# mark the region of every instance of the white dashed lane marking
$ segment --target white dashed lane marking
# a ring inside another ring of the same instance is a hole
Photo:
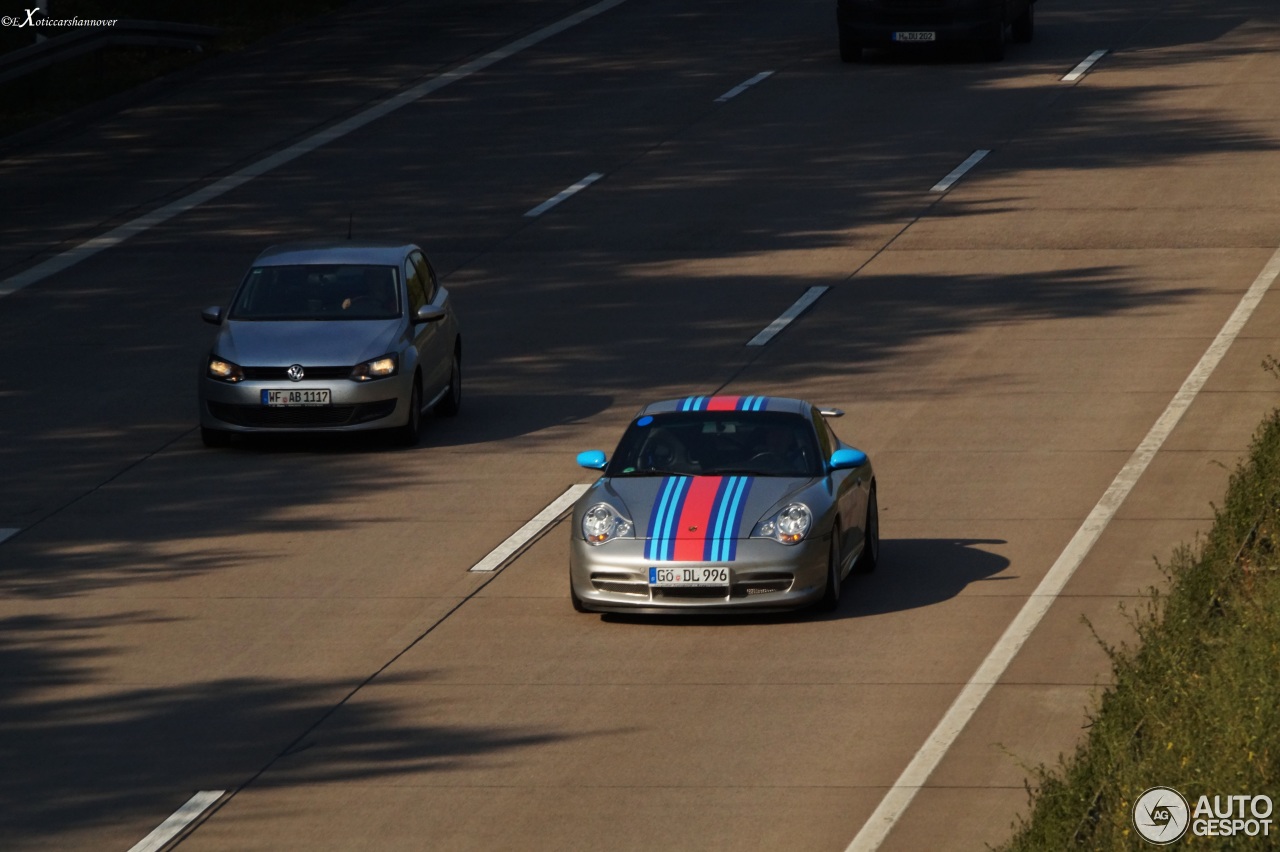
[[[604,176],[600,173],[593,172],[525,213],[525,217],[536,217],[566,200]]]
[[[205,811],[225,795],[225,791],[199,791],[159,826],[131,848],[128,852],[158,852]]]
[[[1095,51],[1079,64],[1070,72],[1061,79],[1062,82],[1074,82],[1082,78],[1096,62],[1100,60],[1108,51],[1104,49]]]
[[[488,573],[497,570],[523,547],[568,510],[578,498],[590,488],[590,484],[576,484],[571,487],[468,571],[479,573]]]
[[[949,189],[962,177],[979,162],[989,154],[990,150],[980,149],[972,154],[944,178],[931,188],[931,192],[944,192]]]
[[[756,84],[771,76],[775,71],[763,71],[726,92],[715,100],[716,103],[723,103],[735,97]]]
[[[764,346],[774,337],[798,317],[830,288],[826,286],[815,286],[810,288],[791,306],[768,326],[751,339],[746,346]]]

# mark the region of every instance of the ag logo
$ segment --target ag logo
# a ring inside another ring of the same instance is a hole
[[[1174,789],[1166,787],[1154,787],[1145,791],[1134,804],[1132,819],[1135,829],[1145,840],[1158,845],[1172,844],[1184,836],[1189,826],[1189,807],[1185,798]]]

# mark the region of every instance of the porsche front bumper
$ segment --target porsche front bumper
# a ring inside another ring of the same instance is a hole
[[[576,536],[571,540],[570,579],[573,591],[584,608],[597,612],[686,613],[778,612],[800,609],[816,602],[824,593],[830,550],[830,533],[791,546],[760,538],[738,540],[735,559],[729,562],[656,562],[644,556],[644,539],[618,539],[595,546]],[[728,568],[728,586],[663,587],[650,585],[650,567],[696,568],[704,565]]]

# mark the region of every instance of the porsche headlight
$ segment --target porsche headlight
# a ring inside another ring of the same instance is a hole
[[[772,538],[783,544],[796,544],[803,540],[812,528],[812,512],[804,503],[789,503],[777,513],[760,524],[757,531],[759,535]]]
[[[237,383],[244,379],[243,369],[238,365],[211,355],[208,362],[207,375],[212,378],[229,383]]]
[[[396,353],[392,353],[357,365],[353,368],[350,378],[356,381],[367,381],[395,375],[398,371],[398,357]]]
[[[582,518],[582,533],[587,542],[598,545],[615,538],[630,537],[634,528],[632,522],[622,516],[608,503],[598,503],[587,509]]]

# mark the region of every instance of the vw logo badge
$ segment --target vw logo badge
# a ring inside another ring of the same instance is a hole
[[[301,381],[305,376],[304,368],[298,364],[293,364],[287,370],[287,375],[290,380],[296,382]]]

